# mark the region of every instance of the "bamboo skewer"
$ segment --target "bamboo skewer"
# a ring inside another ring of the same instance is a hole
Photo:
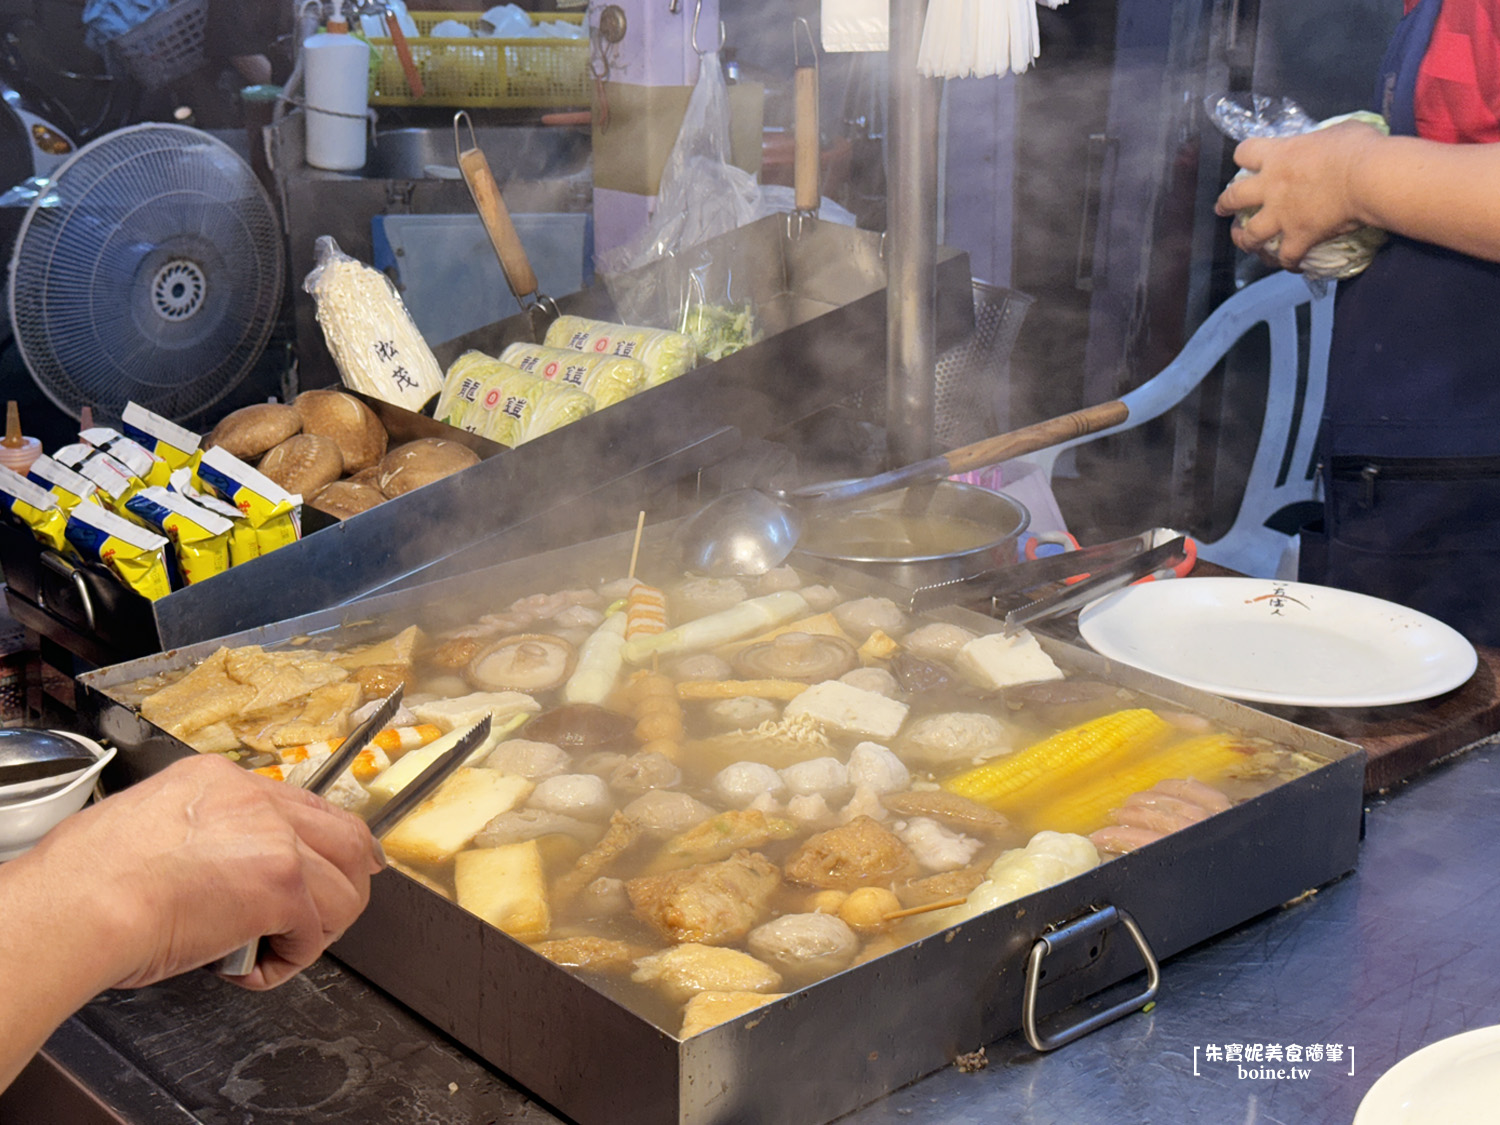
[[[892,921],[933,911],[959,906],[967,902],[967,896],[945,899],[888,913],[883,916],[884,921]]]
[[[635,575],[639,552],[642,539],[646,514],[644,510],[639,510],[637,522],[627,578],[633,579]]]

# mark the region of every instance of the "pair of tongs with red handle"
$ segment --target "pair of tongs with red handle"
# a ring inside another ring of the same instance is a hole
[[[1142,579],[1172,574],[1185,574],[1196,559],[1196,543],[1172,529],[1155,528],[1130,537],[1045,556],[914,590],[910,602],[913,613],[925,612],[951,604],[988,600],[997,611],[1001,602],[1042,586],[1066,582],[1063,589],[1006,612],[1003,632],[1010,633],[1028,625],[1078,609],[1097,598]]]

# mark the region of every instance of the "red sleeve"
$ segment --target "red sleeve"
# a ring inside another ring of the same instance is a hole
[[[1500,141],[1500,0],[1444,0],[1429,46],[1418,73],[1415,103],[1418,136],[1449,143],[1492,143]]]

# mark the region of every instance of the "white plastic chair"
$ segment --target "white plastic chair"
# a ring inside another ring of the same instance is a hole
[[[1079,445],[1136,427],[1165,413],[1193,391],[1239,339],[1259,324],[1267,324],[1270,337],[1269,381],[1264,420],[1245,490],[1231,528],[1220,540],[1199,543],[1199,556],[1242,573],[1258,577],[1295,578],[1297,538],[1266,527],[1266,520],[1288,505],[1314,499],[1313,450],[1323,406],[1332,326],[1334,286],[1318,297],[1301,276],[1281,270],[1245,287],[1214,310],[1171,363],[1150,380],[1122,396],[1130,411],[1127,422],[1021,459],[1039,465],[1051,480],[1060,454]],[[1306,381],[1299,388],[1299,351],[1298,306],[1310,304]]]

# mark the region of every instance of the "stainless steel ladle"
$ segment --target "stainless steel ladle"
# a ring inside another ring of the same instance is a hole
[[[79,742],[45,730],[12,728],[0,731],[0,786],[58,777],[87,768],[95,762],[95,755]]]
[[[677,542],[684,566],[695,572],[715,577],[762,574],[785,561],[795,546],[802,530],[804,508],[848,503],[881,492],[931,481],[985,467],[1118,425],[1128,419],[1128,407],[1117,399],[976,442],[919,462],[869,477],[823,482],[785,490],[739,490],[720,496],[683,522],[677,533]]]

